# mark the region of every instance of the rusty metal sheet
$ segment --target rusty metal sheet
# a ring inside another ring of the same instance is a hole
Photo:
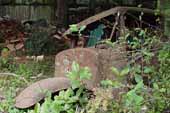
[[[55,64],[55,76],[58,77],[65,76],[70,70],[71,72],[71,66],[74,60],[75,61],[82,67],[89,67],[92,74],[92,78],[90,80],[86,81],[85,80],[85,84],[87,89],[92,89],[99,86],[100,82],[100,81],[109,79],[110,80],[114,80],[115,78],[110,68],[113,67],[115,67],[121,70],[123,68],[127,65],[126,53],[125,52],[125,47],[119,47],[119,44],[117,48],[115,45],[115,49],[106,49],[88,48],[79,48],[71,49],[63,51],[56,55]]]
[[[90,71],[92,74],[93,75],[91,80],[90,81],[86,81],[87,88],[90,89],[94,87],[99,83],[101,79],[98,68],[99,63],[98,60],[98,54],[94,49],[86,48],[74,48],[76,49],[71,49],[61,52],[57,55],[56,54],[55,65],[55,76],[57,77],[61,76],[65,75],[64,76],[70,71],[71,71],[71,67],[74,60],[75,61],[82,67],[89,67]]]
[[[60,77],[58,78],[51,78],[39,81],[31,85],[21,92],[15,99],[15,107],[22,109],[27,108],[28,108],[34,105],[43,99],[46,95],[47,91],[53,92],[51,93],[57,92],[61,90],[68,89],[71,85],[69,79],[64,77]]]

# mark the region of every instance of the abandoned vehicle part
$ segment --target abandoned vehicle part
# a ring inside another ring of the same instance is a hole
[[[65,75],[69,72],[67,71],[71,71],[71,66],[74,60],[75,61],[82,67],[89,67],[90,71],[93,75],[91,79],[92,80],[84,81],[87,89],[92,89],[99,86],[100,82],[103,80],[109,79],[110,80],[114,80],[115,78],[115,77],[111,71],[110,67],[114,66],[115,67],[118,69],[120,69],[124,68],[127,64],[126,53],[124,49],[124,47],[118,46],[119,47],[115,47],[115,49],[106,49],[88,48],[78,48],[66,50],[62,52],[60,52],[57,56],[56,54],[55,65],[55,76],[58,77]]]
[[[16,98],[15,107],[22,109],[31,107],[40,101],[47,95],[48,91],[54,93],[62,90],[67,89],[72,86],[71,85],[69,79],[62,77],[58,77],[60,78],[51,78],[39,81],[33,84],[21,92]]]
[[[154,10],[145,8],[128,7],[116,7],[114,8],[113,8],[109,10],[103,12],[93,16],[78,23],[77,26],[79,28],[82,26],[86,26],[90,24],[99,20],[108,16],[117,14],[119,11],[120,15],[123,14],[124,14],[128,11],[134,11],[148,13],[154,14],[155,12]],[[70,34],[70,29],[69,29],[62,35],[66,36],[64,35]]]
[[[154,15],[156,18],[155,13],[155,11],[151,9],[146,8],[128,7],[116,7],[109,10],[104,11],[100,13],[86,19],[76,24],[77,29],[79,29],[83,26],[86,26],[86,29],[84,30],[89,30],[90,26],[94,26],[91,24],[97,24],[96,22],[104,23],[100,20],[106,19],[104,20],[108,20],[106,18],[107,17],[113,16],[113,19],[112,19],[108,21],[107,21],[107,25],[110,21],[110,24],[109,25],[113,25],[108,27],[112,27],[108,29],[110,30],[104,30],[108,32],[106,37],[105,35],[104,38],[111,38],[109,39],[116,40],[116,39],[112,39],[114,37],[115,38],[117,38],[121,36],[124,36],[129,27],[133,27],[134,29],[136,24],[136,27],[143,27],[140,25],[145,25],[149,27],[154,26],[147,23],[149,22],[146,22],[143,20],[138,19],[138,17],[136,18],[133,17],[137,17],[135,16],[129,15],[129,12],[132,12],[136,14],[140,14],[138,16],[141,16],[141,14],[145,14]],[[63,37],[65,37],[70,38],[70,35],[73,35],[73,37],[77,37],[71,32],[71,28],[70,28],[63,33]],[[71,38],[71,42],[73,46],[72,45],[73,49],[76,45],[75,43],[75,39]],[[126,18],[125,18],[126,16],[131,17],[130,21]],[[161,16],[162,14],[158,15],[156,16]],[[131,24],[127,24],[128,23],[129,21]],[[149,21],[147,18],[146,21]],[[135,24],[134,25],[130,25],[133,24]],[[90,32],[92,30],[91,28]],[[90,38],[89,36],[88,38]],[[98,36],[97,38],[99,38]],[[106,22],[105,23],[106,25]]]

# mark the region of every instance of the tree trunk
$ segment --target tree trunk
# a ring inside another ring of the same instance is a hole
[[[57,25],[57,28],[60,28],[67,27],[67,18],[68,14],[67,16],[68,8],[67,2],[69,1],[66,0],[57,0],[57,1],[56,5],[57,3],[56,8],[56,14],[57,20],[56,18],[57,22],[56,21]]]

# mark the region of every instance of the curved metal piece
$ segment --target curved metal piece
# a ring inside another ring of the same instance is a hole
[[[28,108],[34,105],[40,101],[44,98],[45,98],[47,91],[51,91],[49,92],[54,93],[62,90],[67,89],[72,86],[71,85],[69,79],[64,77],[60,77],[56,78],[51,78],[39,81],[35,83],[28,87],[19,94],[15,99],[16,100],[15,103],[15,107],[22,109]]]

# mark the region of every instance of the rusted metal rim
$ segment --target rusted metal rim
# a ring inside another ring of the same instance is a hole
[[[31,85],[21,92],[15,99],[15,107],[22,109],[28,108],[31,107],[40,101],[46,96],[47,92],[48,91],[52,93],[54,93],[62,90],[67,89],[72,86],[71,85],[69,79],[65,77],[58,77],[54,78],[51,78],[39,81]]]

